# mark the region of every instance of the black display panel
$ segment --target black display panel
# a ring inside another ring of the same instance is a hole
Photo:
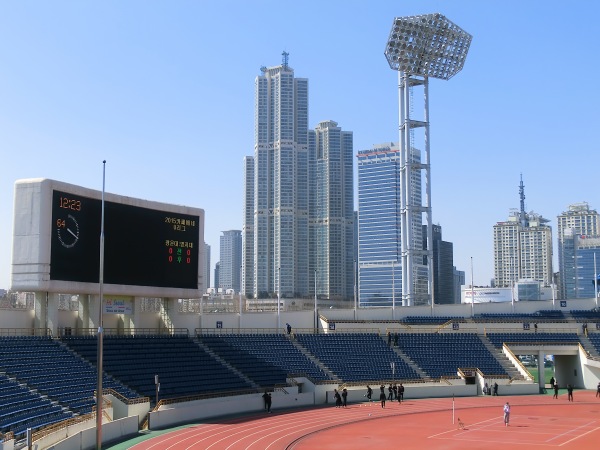
[[[105,201],[104,228],[104,283],[126,285],[192,289],[198,289],[199,216],[175,213]],[[55,190],[52,197],[52,228],[50,270],[50,280],[98,283],[100,263],[101,200],[93,199]]]

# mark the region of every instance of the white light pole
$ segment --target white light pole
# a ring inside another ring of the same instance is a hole
[[[473,265],[473,257],[471,257],[471,313],[473,318],[474,312],[474,306],[475,294],[474,288]]]
[[[416,298],[414,275],[416,267],[422,264],[421,256],[423,252],[422,243],[413,237],[413,229],[418,218],[425,214],[428,246],[425,252],[428,262],[427,291],[433,305],[434,299],[433,278],[432,214],[431,201],[429,99],[428,85],[430,77],[448,80],[462,70],[472,38],[473,37],[441,14],[440,13],[395,18],[389,36],[384,54],[391,69],[398,71],[399,113],[400,179],[401,190],[400,210],[402,269],[402,298],[404,306],[413,306]],[[412,93],[415,86],[423,86],[424,114],[423,120],[416,120],[412,115]],[[413,142],[414,130],[422,127],[424,136],[424,157],[421,161]],[[424,180],[425,204],[423,204],[414,181],[418,177]]]
[[[358,319],[357,318],[357,262],[358,261],[354,260],[354,270],[353,274],[354,280],[354,320]]]
[[[101,450],[102,444],[102,436],[103,386],[103,295],[104,271],[104,211],[105,203],[104,199],[105,187],[105,174],[106,160],[103,160],[103,167],[102,195],[101,200],[101,219],[99,273],[99,311],[97,341],[97,380],[96,403],[96,449]]]
[[[395,320],[395,261],[392,261],[392,319]]]
[[[594,251],[594,278],[595,296],[595,300],[596,308],[598,308],[598,277],[596,263],[596,254]]]

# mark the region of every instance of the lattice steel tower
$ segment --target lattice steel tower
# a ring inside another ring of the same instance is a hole
[[[398,71],[399,101],[399,131],[401,159],[400,181],[401,185],[401,247],[402,269],[402,306],[411,306],[427,300],[433,305],[435,301],[433,297],[433,252],[432,227],[429,125],[429,77],[448,80],[462,69],[473,37],[439,13],[433,14],[395,18],[386,46],[385,55],[391,68]],[[413,87],[422,87],[424,106],[423,119],[419,120],[413,119]],[[416,129],[421,129],[424,147],[424,154],[419,163],[415,156],[418,151],[414,145],[414,133]],[[428,245],[424,250],[423,242],[417,238],[423,213],[426,215]],[[427,293],[423,294],[421,289],[422,283],[417,275],[424,264],[424,257],[427,262]],[[425,204],[421,204],[423,196],[412,191],[419,188],[412,180],[424,179]]]

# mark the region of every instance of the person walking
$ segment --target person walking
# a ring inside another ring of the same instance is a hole
[[[372,389],[368,384],[367,386],[367,393],[365,394],[370,403],[372,399]]]
[[[568,397],[568,401],[574,402],[573,401],[573,386],[570,384],[568,384],[567,387]]]
[[[334,393],[335,403],[336,408],[338,408],[342,406],[342,402],[340,394],[337,390],[338,389],[334,389]]]
[[[557,382],[555,379],[553,389],[554,389],[554,393],[553,398],[558,399],[558,397],[559,387]]]
[[[510,414],[510,407],[509,402],[506,402],[503,409],[504,415],[504,422],[506,427],[509,426]]]

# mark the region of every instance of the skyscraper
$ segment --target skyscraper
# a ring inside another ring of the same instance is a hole
[[[400,218],[401,212],[401,186],[400,182],[401,160],[400,151],[396,143],[375,145],[371,150],[358,151],[358,183],[359,275],[359,301],[361,307],[402,305],[409,306],[402,297],[401,236]],[[413,261],[413,274],[415,298],[415,304],[428,304],[428,269],[421,261]],[[423,249],[422,218],[421,214],[414,214],[409,229],[409,237],[413,242],[413,248]],[[415,171],[411,177],[413,204],[421,204],[421,177],[419,171]],[[413,148],[411,162],[416,164],[420,163],[420,152]]]
[[[521,178],[520,187],[520,202],[521,206],[519,210],[514,210],[506,221],[499,222],[493,227],[494,237],[494,271],[495,287],[512,287],[518,280],[533,280],[542,282],[546,286],[550,286],[553,280],[552,267],[552,228],[546,224],[550,221],[533,212],[525,212],[525,198],[523,182]]]
[[[569,209],[561,214],[557,218],[559,278],[559,298],[569,299],[574,298],[585,298],[594,297],[595,293],[590,287],[590,277],[593,277],[593,254],[597,252],[598,258],[597,264],[600,263],[600,251],[597,246],[600,242],[598,240],[600,233],[600,216],[596,210],[591,210],[588,204],[584,202],[569,205]]]
[[[200,292],[205,293],[208,288],[211,287],[210,282],[211,278],[210,274],[211,268],[211,247],[205,241],[204,245],[205,255],[205,284],[204,289]]]
[[[242,236],[240,230],[230,230],[221,232],[224,234],[220,238],[220,254],[219,277],[219,288],[224,290],[233,289],[236,293],[240,292],[241,284],[242,243]]]
[[[244,216],[244,228],[246,240],[244,266],[245,293],[257,297],[265,297],[280,292],[283,297],[308,295],[312,278],[309,274],[309,240],[308,143],[308,79],[294,78],[294,71],[288,64],[288,54],[284,51],[282,65],[261,69],[262,74],[255,79],[255,131],[254,158],[246,161],[245,174],[248,182],[250,166],[254,166],[252,193],[254,201],[250,202],[249,183],[246,183],[246,198]],[[253,247],[250,252],[249,234],[253,233]],[[251,279],[252,291],[248,292]]]
[[[242,291],[248,296],[254,293],[254,198],[254,158],[250,156],[246,156],[243,161],[243,169],[244,173],[243,177],[244,189],[243,214],[242,243],[243,243],[242,256],[242,264],[243,268],[242,275]]]
[[[354,264],[353,248],[354,222],[353,197],[353,132],[343,131],[335,121],[322,121],[310,135],[310,205],[310,224],[311,246],[310,257],[311,263],[309,268],[316,272],[317,284],[317,295],[322,298],[342,300],[351,300],[353,296],[354,280],[353,268]]]
[[[442,227],[439,225],[432,225],[433,256],[433,280],[434,300],[436,304],[450,304],[455,303],[454,278],[453,253],[453,243],[442,240]],[[423,235],[426,236],[427,232],[427,225],[423,225]],[[426,239],[423,239],[423,244],[426,248]],[[423,264],[427,264],[426,258],[424,258]]]

